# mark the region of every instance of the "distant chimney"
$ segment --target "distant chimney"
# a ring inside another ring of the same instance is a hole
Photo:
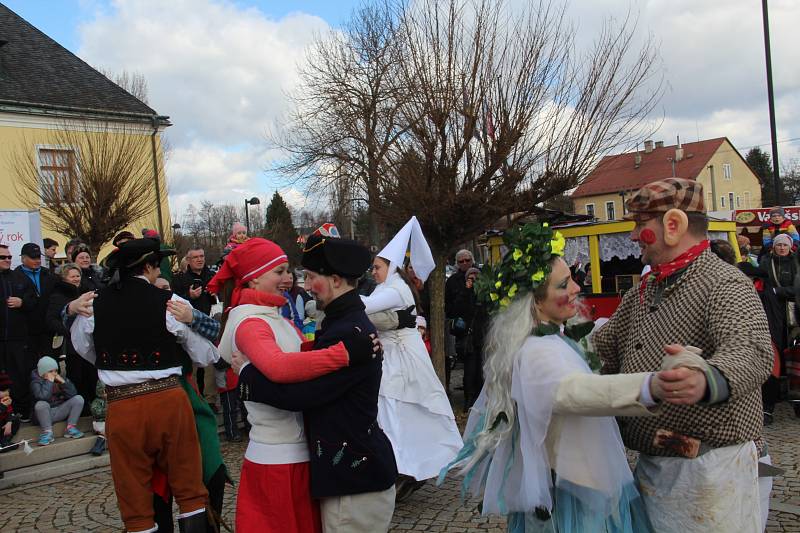
[[[642,162],[642,158],[641,154],[638,150],[635,154],[634,165],[635,169],[640,167]]]
[[[655,148],[663,148],[664,146],[664,141],[656,141],[655,144]]]
[[[675,161],[681,161],[684,157],[684,150],[681,145],[679,135],[677,138],[677,144],[675,152]]]
[[[645,140],[644,144],[645,152],[646,153],[650,153],[652,152],[654,148],[653,141],[651,140]]]

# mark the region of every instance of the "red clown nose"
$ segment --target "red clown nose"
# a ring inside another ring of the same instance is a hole
[[[646,228],[640,232],[639,236],[639,240],[648,245],[654,244],[656,241],[656,234],[652,229]]]

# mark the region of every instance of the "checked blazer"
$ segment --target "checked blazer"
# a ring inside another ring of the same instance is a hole
[[[668,344],[692,345],[701,349],[703,358],[727,380],[730,396],[720,403],[686,406],[663,403],[659,416],[646,418],[619,418],[622,437],[627,447],[653,456],[671,456],[675,453],[652,446],[657,429],[666,429],[696,438],[713,449],[753,440],[761,451],[763,447],[762,434],[762,410],[760,386],[770,374],[773,358],[766,316],[752,283],[737,268],[723,261],[706,249],[685,269],[658,283],[651,276],[641,294],[637,287],[628,291],[611,319],[593,335],[593,343],[603,364],[601,372],[607,374],[659,371],[664,354],[664,346]]]

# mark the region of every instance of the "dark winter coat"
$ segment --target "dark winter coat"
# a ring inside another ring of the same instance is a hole
[[[36,401],[46,401],[51,407],[55,407],[63,403],[77,394],[76,386],[67,378],[64,383],[52,382],[40,376],[35,369],[31,375],[31,393]]]
[[[270,381],[251,365],[245,366],[239,375],[242,400],[264,403],[286,410],[303,411],[310,451],[311,492],[313,497],[320,498],[386,490],[394,484],[397,476],[397,468],[391,443],[377,422],[377,404],[382,372],[382,361],[377,358],[367,363],[346,367],[310,381],[294,384],[278,384]],[[354,328],[359,327],[362,332],[375,333],[375,328],[364,312],[365,306],[354,289],[346,293],[327,305],[325,309],[326,316],[314,342],[314,349],[326,348],[354,335]]]
[[[31,311],[27,314],[28,322],[28,333],[30,336],[41,335],[52,332],[46,321],[46,316],[50,298],[54,288],[59,279],[47,269],[42,267],[39,272],[39,284],[40,290],[36,289],[36,285],[24,271],[21,265],[14,269],[25,277],[31,285],[36,295],[36,301]]]
[[[0,341],[25,341],[28,337],[28,314],[32,312],[36,306],[37,302],[36,290],[32,282],[22,273],[16,270],[0,271]],[[11,296],[21,298],[23,302],[22,308],[13,309],[8,307],[6,300]]]
[[[61,314],[64,307],[70,302],[80,296],[80,288],[59,279],[56,284],[51,295],[46,316],[47,325],[54,334],[64,336],[64,344],[62,347],[62,353],[69,354],[76,354],[71,341],[71,337],[68,330],[63,323]]]
[[[104,275],[102,269],[95,265],[90,265],[90,268],[81,268],[81,275],[80,292],[81,294],[92,291],[99,291],[105,287],[105,282],[103,281]]]
[[[199,274],[192,271],[190,267],[187,267],[186,271],[178,273],[174,278],[172,284],[173,291],[179,296],[189,301],[194,308],[206,314],[210,315],[212,306],[217,303],[216,297],[207,291],[206,287],[209,281],[213,278],[214,274],[206,264]],[[200,285],[203,289],[201,295],[195,299],[190,298],[189,291],[192,287]]]

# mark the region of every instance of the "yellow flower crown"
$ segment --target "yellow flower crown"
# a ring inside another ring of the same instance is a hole
[[[475,285],[478,297],[493,311],[507,307],[516,295],[536,289],[550,272],[549,264],[553,256],[563,256],[566,242],[562,234],[551,229],[547,223],[529,223],[511,228],[504,233],[503,240],[508,251],[498,266],[485,266]]]

